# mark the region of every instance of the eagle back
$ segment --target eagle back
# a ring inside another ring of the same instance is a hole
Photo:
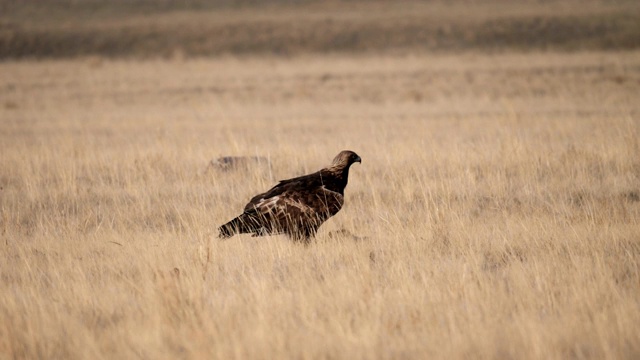
[[[343,204],[344,200],[343,194],[345,186],[341,184],[341,181],[331,172],[324,169],[315,173],[295,178],[280,181],[278,184],[266,192],[253,197],[245,207],[244,212],[250,212],[255,211],[260,212],[275,211],[277,207],[292,206],[305,213],[321,213],[333,215],[339,211]]]

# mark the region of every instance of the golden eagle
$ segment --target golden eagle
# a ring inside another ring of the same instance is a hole
[[[243,213],[229,222],[219,227],[219,238],[228,238],[236,234],[250,233],[254,236],[272,235],[284,233],[293,239],[308,242],[316,233],[321,224],[340,210],[344,202],[344,190],[348,181],[349,167],[356,162],[361,163],[361,159],[355,152],[346,150],[339,153],[333,160],[331,165],[314,173],[282,181],[266,192],[253,197],[245,207]]]

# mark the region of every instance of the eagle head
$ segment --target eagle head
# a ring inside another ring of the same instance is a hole
[[[339,153],[333,160],[331,167],[336,168],[348,168],[352,164],[356,162],[361,163],[361,159],[359,155],[352,151],[348,150],[344,150]]]

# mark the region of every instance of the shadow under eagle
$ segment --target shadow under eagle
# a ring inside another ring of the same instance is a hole
[[[339,153],[333,160],[331,165],[314,173],[282,181],[266,192],[253,197],[245,207],[243,213],[234,219],[219,227],[219,238],[229,238],[236,234],[250,233],[254,236],[285,234],[294,240],[307,242],[314,236],[322,223],[339,211],[344,203],[344,190],[347,184],[350,166],[356,162],[361,163],[361,159],[355,152],[346,150]]]

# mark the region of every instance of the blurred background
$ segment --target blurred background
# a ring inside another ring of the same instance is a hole
[[[82,56],[127,57],[186,57],[265,54],[283,56],[313,53],[381,53],[452,52],[464,50],[479,50],[490,52],[543,50],[564,51],[597,50],[627,50],[640,48],[640,2],[636,0],[589,0],[585,1],[519,0],[386,1],[242,0],[181,0],[57,0],[0,0],[0,59],[47,58],[69,58]]]

